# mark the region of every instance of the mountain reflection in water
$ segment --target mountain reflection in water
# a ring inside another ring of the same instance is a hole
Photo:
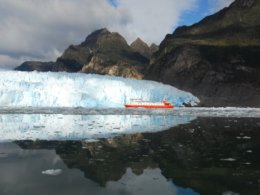
[[[259,194],[260,172],[260,142],[260,118],[199,118],[187,124],[183,124],[164,131],[153,133],[140,133],[128,135],[122,135],[112,138],[99,140],[94,142],[85,141],[44,141],[40,140],[34,141],[16,141],[12,143],[2,143],[0,149],[1,174],[0,183],[0,194],[29,194],[129,194],[230,194]],[[43,175],[41,171],[62,169],[60,175]]]

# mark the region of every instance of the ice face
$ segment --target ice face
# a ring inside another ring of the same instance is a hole
[[[132,98],[142,98],[143,100],[154,101],[161,101],[165,98],[176,106],[180,106],[185,102],[195,106],[199,101],[197,97],[194,96],[190,93],[179,90],[171,86],[152,81],[129,79],[120,77],[96,75],[94,74],[68,73],[55,73],[51,72],[47,73],[32,72],[2,71],[0,74],[0,106],[9,106],[14,107],[22,106],[45,107],[85,107],[96,108],[121,107]]]

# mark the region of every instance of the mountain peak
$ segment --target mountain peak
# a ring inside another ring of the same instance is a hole
[[[150,58],[153,53],[155,48],[153,47],[149,47],[147,43],[146,43],[141,39],[138,37],[130,46],[136,51],[140,53],[148,58]]]
[[[141,39],[139,37],[133,42],[132,42],[130,46],[135,49],[137,49],[141,47],[144,48],[148,48],[150,47],[146,44],[148,43],[146,43]]]
[[[145,65],[149,63],[149,60],[144,56],[139,53],[134,51],[127,43],[123,36],[116,32],[110,32],[108,29],[104,28],[95,31],[88,35],[84,42],[79,45],[73,45],[66,49],[61,57],[57,59],[56,63],[53,69],[56,71],[60,71],[77,72],[79,71],[87,73],[91,73],[108,74],[120,76],[126,76],[135,78],[139,78],[139,79],[143,77],[142,70],[144,69]]]
[[[87,46],[91,48],[96,47],[98,43],[99,46],[101,42],[110,40],[111,41],[113,40],[117,42],[123,42],[122,44],[126,45],[127,43],[125,39],[118,33],[113,32],[111,33],[107,28],[104,28],[97,30],[93,32],[89,35],[87,37],[84,42],[81,43],[81,46]]]
[[[111,32],[106,28],[102,28],[97,30],[96,30],[89,34],[87,37],[96,36],[104,34],[108,34]]]
[[[137,37],[136,41],[139,41],[144,42],[141,38]]]
[[[107,29],[105,28],[94,31],[89,35],[88,35],[84,42],[81,43],[81,46],[84,47],[89,47],[90,49],[106,49],[119,48],[127,50],[129,50],[130,47],[128,46],[127,42],[123,36],[116,32],[111,32]]]

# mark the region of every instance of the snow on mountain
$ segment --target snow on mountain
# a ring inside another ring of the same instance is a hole
[[[32,72],[2,71],[0,74],[0,106],[4,106],[17,107],[21,106],[44,107],[83,107],[96,108],[123,107],[125,102],[127,102],[132,98],[142,98],[143,100],[158,101],[162,101],[164,97],[176,106],[181,106],[184,102],[193,105],[199,104],[199,99],[190,93],[179,90],[171,86],[152,81],[129,79],[120,77],[96,75],[94,74],[68,73],[63,72],[56,73],[50,72],[46,73]]]

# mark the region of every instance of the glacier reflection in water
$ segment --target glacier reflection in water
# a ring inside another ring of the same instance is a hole
[[[155,132],[165,130],[177,125],[187,123],[196,117],[184,116],[172,116],[150,115],[81,115],[39,114],[5,114],[0,116],[0,141],[25,140],[88,140],[104,138],[110,138],[122,134],[129,134],[141,132]]]

